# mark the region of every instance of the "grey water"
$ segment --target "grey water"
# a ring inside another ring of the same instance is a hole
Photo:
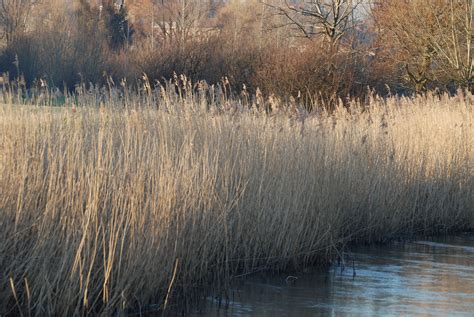
[[[195,316],[299,316],[303,317],[308,316],[474,316],[474,235],[465,234],[452,237],[390,244],[386,246],[361,247],[354,249],[346,256],[345,267],[336,264],[327,269],[314,269],[289,277],[285,274],[257,274],[237,280],[229,291],[229,299],[226,303],[217,301],[216,297],[210,296],[190,315]]]

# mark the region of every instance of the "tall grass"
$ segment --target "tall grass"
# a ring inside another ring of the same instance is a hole
[[[368,105],[339,108],[333,113],[307,113],[294,105],[284,108],[282,102],[272,101],[273,112],[268,114],[237,100],[219,103],[194,95],[182,95],[164,89],[138,107],[129,96],[86,94],[72,106],[57,107],[13,104],[8,97],[0,110],[0,314],[46,315],[116,314],[140,310],[152,304],[162,308],[177,290],[195,286],[210,280],[224,284],[235,275],[261,268],[283,269],[295,265],[308,265],[328,260],[344,242],[381,240],[399,235],[474,228],[473,125],[473,96],[373,99]]]

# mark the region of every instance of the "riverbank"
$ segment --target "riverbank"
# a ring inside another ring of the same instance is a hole
[[[162,310],[173,301],[176,290],[190,288],[208,280],[224,286],[233,276],[265,268],[279,269],[323,263],[337,256],[341,246],[350,241],[375,241],[416,232],[435,233],[474,228],[473,121],[474,96],[373,99],[370,104],[348,109],[341,107],[333,113],[308,113],[294,105],[272,101],[272,112],[234,100],[217,105],[191,96],[171,100],[165,96],[142,107],[133,104],[117,107],[114,99],[101,99],[99,107],[87,106],[86,102],[58,108],[6,104],[0,107],[0,213],[0,314],[114,314],[135,311],[151,305]]]

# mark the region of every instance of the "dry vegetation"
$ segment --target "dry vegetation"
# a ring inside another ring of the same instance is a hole
[[[325,0],[297,1],[105,0],[100,2],[83,0],[0,0],[0,105],[0,315],[49,315],[119,314],[163,310],[179,293],[205,285],[225,286],[234,276],[262,269],[284,269],[329,262],[351,241],[373,242],[411,234],[474,229],[473,126],[474,84],[473,23],[474,0]],[[418,93],[424,96],[376,98],[372,92],[382,95]]]
[[[347,241],[374,241],[417,232],[439,232],[474,228],[473,125],[473,95],[456,96],[373,99],[366,105],[337,109],[332,115],[322,112],[309,114],[297,107],[276,107],[283,102],[272,100],[274,110],[270,115],[236,100],[207,100],[192,94],[184,97],[163,90],[150,97],[129,97],[119,100],[113,92],[107,97],[87,93],[78,98],[78,106],[57,107],[15,104],[6,95],[0,112],[0,314],[66,315],[92,313],[115,314],[161,307],[179,289],[187,289],[211,280],[223,284],[235,275],[261,268],[280,268],[326,261]]]
[[[67,0],[0,0],[0,73],[4,73],[5,80],[18,80],[29,88],[46,85],[73,90],[77,84],[90,83],[104,85],[110,76],[118,83],[125,77],[130,84],[135,83],[145,72],[153,82],[171,78],[174,72],[186,75],[194,80],[205,80],[212,85],[227,77],[234,91],[240,92],[244,84],[252,94],[259,89],[264,95],[299,96],[306,100],[321,100],[332,104],[339,98],[365,98],[369,87],[380,95],[420,93],[435,89],[454,94],[458,88],[474,91],[474,0],[245,0]]]

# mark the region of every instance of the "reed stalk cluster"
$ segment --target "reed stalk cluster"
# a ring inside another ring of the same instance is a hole
[[[223,285],[236,275],[263,268],[278,269],[325,262],[338,254],[341,246],[350,241],[373,242],[408,234],[474,229],[474,138],[473,115],[474,96],[465,93],[457,96],[374,99],[364,105],[340,106],[332,112],[307,112],[290,101],[270,100],[271,110],[255,101],[229,100],[222,104],[194,94],[180,96],[163,87],[151,101],[139,102],[126,96],[87,94],[56,107],[45,101],[24,105],[5,95],[0,110],[0,314],[45,315],[124,314],[150,307],[163,309],[179,291],[211,281]]]

